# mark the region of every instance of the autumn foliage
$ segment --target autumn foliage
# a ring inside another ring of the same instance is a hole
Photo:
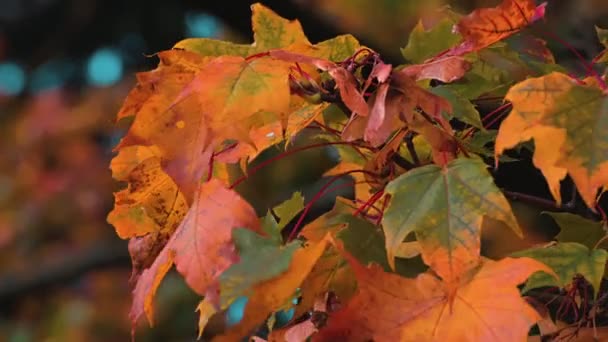
[[[481,256],[481,231],[484,220],[502,221],[504,228],[521,237],[523,233],[501,188],[496,186],[491,170],[512,159],[507,151],[531,139],[534,143],[533,163],[541,171],[558,206],[562,203],[560,184],[569,175],[585,205],[598,214],[603,210],[597,204],[602,190],[608,185],[608,93],[604,77],[589,65],[589,74],[577,79],[555,63],[551,53],[540,39],[527,36],[529,44],[522,47],[509,40],[545,16],[545,4],[537,6],[533,0],[505,0],[495,8],[483,8],[463,16],[445,8],[420,21],[403,51],[405,65],[387,65],[380,55],[346,34],[316,44],[309,42],[298,21],[287,21],[262,5],[252,5],[253,44],[239,44],[209,39],[186,39],[157,54],[160,62],[155,70],[137,74],[137,86],[130,92],[117,118],[132,121],[111,164],[114,178],[127,186],[115,194],[115,206],[108,218],[121,238],[128,239],[133,263],[133,302],[130,315],[134,327],[142,315],[154,323],[154,296],[165,275],[174,266],[188,285],[203,298],[198,307],[201,333],[208,319],[230,306],[237,297],[248,296],[243,319],[216,338],[219,341],[238,341],[266,323],[271,330],[274,313],[295,306],[291,324],[269,333],[272,341],[525,341],[533,328],[547,327],[547,314],[530,304],[529,291],[544,287],[572,287],[578,276],[592,286],[596,301],[608,254],[602,247],[602,224],[567,213],[553,213],[562,230],[555,243],[514,253],[512,256],[495,261]],[[275,146],[296,154],[291,144],[303,130],[315,130],[316,146],[333,146],[340,156],[340,162],[325,175],[332,178],[316,197],[304,199],[298,192],[260,217],[250,204],[233,189],[265,164],[248,167],[265,149]],[[353,179],[354,198],[337,198],[333,209],[303,225],[315,199],[331,191],[331,183],[349,175]],[[482,120],[475,104],[484,100],[505,102]],[[567,230],[582,226],[594,234],[578,235]],[[606,31],[598,30],[603,43],[608,46]],[[498,131],[489,129],[504,117]],[[424,267],[410,261],[421,257]],[[540,328],[540,334],[560,334]],[[600,67],[605,58],[593,60]]]

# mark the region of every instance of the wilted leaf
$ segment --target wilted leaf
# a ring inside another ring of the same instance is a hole
[[[128,182],[128,188],[115,193],[115,206],[108,216],[108,222],[114,225],[118,235],[124,239],[154,232],[165,234],[171,234],[177,227],[188,210],[188,204],[172,179],[162,170],[160,158],[156,155],[153,148],[134,146],[120,150],[118,155],[112,161],[111,167],[115,179]]]
[[[395,252],[410,233],[414,232],[421,247],[423,260],[449,284],[456,282],[465,272],[478,265],[480,249],[480,233],[482,218],[486,216],[502,221],[521,236],[521,231],[507,201],[494,183],[482,160],[461,158],[450,162],[442,168],[435,165],[420,167],[406,173],[387,184],[385,191],[392,196],[382,222],[386,238],[386,246],[389,264],[394,267]]]
[[[516,285],[523,283],[533,272],[542,271],[551,272],[546,266],[530,258],[515,259],[507,258],[497,262],[485,261],[478,272],[468,281],[461,284],[456,291],[454,299],[451,304],[440,280],[427,272],[414,279],[404,278],[392,273],[386,273],[376,266],[365,268],[350,257],[349,261],[357,276],[358,282],[358,292],[347,304],[344,308],[331,315],[326,327],[313,337],[313,341],[472,341],[526,341],[530,327],[542,318],[520,295]]]
[[[606,236],[605,223],[593,221],[590,220],[577,215],[565,212],[543,212],[552,217],[560,228],[560,233],[554,238],[560,242],[578,242],[592,250],[601,239]]]
[[[407,66],[399,71],[418,81],[428,79],[433,79],[448,83],[458,80],[471,68],[471,64],[463,58],[458,56],[451,56],[422,64],[418,64]]]
[[[153,297],[158,286],[173,263],[191,288],[200,295],[205,295],[210,286],[214,285],[221,273],[238,260],[232,241],[232,232],[235,227],[248,227],[254,230],[259,230],[257,217],[253,208],[236,193],[227,189],[216,179],[201,185],[190,209],[180,225],[149,269],[144,271],[138,280],[133,291],[133,301],[130,316],[134,324],[145,311],[148,321],[153,323]]]
[[[516,257],[528,257],[540,261],[552,269],[558,275],[557,279],[551,275],[544,273],[538,273],[531,276],[524,288],[524,292],[531,289],[544,286],[556,286],[563,287],[572,282],[573,277],[579,274],[591,283],[597,296],[608,256],[608,251],[601,249],[589,250],[586,246],[576,243],[569,242],[565,243],[558,243],[545,247],[532,248],[511,254]]]
[[[450,50],[449,55],[461,55],[468,52],[479,50],[508,37],[528,25],[544,16],[544,11],[545,3],[537,7],[534,0],[504,0],[501,4],[493,8],[487,8],[477,9],[468,15],[461,18],[459,22],[455,25],[455,31],[461,34],[464,39],[462,43]]]
[[[559,182],[568,171],[586,204],[593,209],[598,189],[608,183],[608,95],[595,85],[579,85],[567,75],[559,73],[553,73],[546,76],[526,80],[511,88],[505,98],[513,103],[513,109],[507,118],[502,123],[496,140],[495,151],[496,156],[500,156],[504,150],[512,147],[519,143],[533,138],[535,143],[535,152],[533,158],[534,165],[542,171],[555,198],[561,203]]]
[[[339,90],[341,99],[344,103],[352,112],[362,116],[367,116],[369,113],[369,109],[362,94],[359,91],[357,82],[354,76],[344,68],[340,67],[336,67],[328,70],[328,72],[336,82],[336,84]]]

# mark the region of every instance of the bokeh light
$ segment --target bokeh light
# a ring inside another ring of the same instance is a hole
[[[16,63],[12,62],[5,62],[0,64],[0,95],[10,96],[14,96],[19,94],[23,89],[25,85],[26,80],[26,76],[24,71],[22,67]]]
[[[236,299],[228,308],[226,314],[226,326],[232,326],[238,323],[243,319],[245,307],[248,301],[248,297],[242,296]]]
[[[101,48],[94,53],[90,58],[88,62],[86,71],[87,75],[87,79],[90,84],[96,86],[109,86],[114,84],[120,80],[123,74],[123,61],[118,51],[110,48]]]
[[[219,21],[214,17],[204,13],[188,12],[185,17],[186,31],[186,35],[189,37],[218,37],[221,29],[221,25]]]

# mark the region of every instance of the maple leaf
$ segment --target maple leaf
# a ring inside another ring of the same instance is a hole
[[[482,218],[486,216],[502,221],[519,235],[522,234],[508,202],[495,185],[483,162],[478,159],[459,158],[442,167],[429,165],[412,170],[391,181],[384,190],[392,196],[383,218],[382,223],[386,238],[386,247],[390,264],[393,269],[395,252],[410,233],[415,232],[417,240],[420,244],[423,260],[449,284],[456,282],[463,273],[478,265],[480,256],[480,233]]]
[[[594,249],[601,239],[606,236],[606,224],[602,222],[598,222],[587,219],[580,216],[565,212],[561,213],[557,212],[545,212],[542,214],[546,214],[552,217],[558,225],[560,229],[559,234],[554,238],[560,242],[576,242],[582,244],[590,249]],[[600,246],[607,246],[603,243],[600,243]]]
[[[450,49],[446,55],[460,55],[470,52],[479,50],[508,37],[530,24],[544,16],[546,2],[537,7],[534,0],[503,0],[503,2],[496,7],[478,9],[466,16],[462,17],[454,27],[454,31],[461,34],[464,40],[461,44]]]
[[[205,56],[219,56],[228,55],[245,57],[260,52],[276,48],[286,47],[296,42],[309,43],[298,20],[291,21],[283,18],[278,15],[270,9],[259,3],[256,3],[251,6],[252,12],[252,27],[254,34],[254,43],[250,45],[242,44],[236,44],[219,40],[204,38],[188,38],[177,43],[174,48],[189,50]]]
[[[184,79],[178,78],[174,87],[160,87],[154,101],[148,100],[137,114],[129,130],[117,148],[134,145],[155,145],[160,149],[166,172],[173,178],[187,198],[192,197],[197,182],[207,169],[214,145],[231,138],[242,139],[256,122],[251,117],[267,112],[281,114],[287,111],[289,106],[288,64],[280,61],[261,58],[248,61],[241,57],[226,56],[215,58],[202,65],[196,74],[190,74]],[[174,50],[166,53],[180,54],[184,51]]]
[[[264,219],[263,228],[271,237],[276,239],[276,241],[282,241],[280,233],[289,223],[294,218],[304,209],[304,198],[300,192],[295,192],[291,198],[274,207],[271,211],[275,214],[268,213]],[[275,215],[279,219],[278,223],[275,218]]]
[[[602,53],[601,57],[597,60],[597,62],[602,63],[608,63],[608,29],[603,29],[597,26],[595,27],[598,38],[600,42],[605,48],[605,49]]]
[[[577,243],[568,242],[564,243],[556,243],[546,247],[541,247],[531,248],[513,253],[512,256],[517,257],[528,257],[540,261],[549,267],[557,274],[557,278],[545,273],[538,273],[531,276],[523,290],[525,292],[531,289],[544,286],[557,286],[564,287],[572,282],[572,279],[578,274],[582,275],[593,287],[597,297],[604,272],[608,255],[608,251],[601,249],[596,249],[590,250],[585,246]]]
[[[407,59],[415,63],[422,63],[426,60],[458,44],[463,39],[457,32],[453,32],[453,27],[456,23],[458,15],[453,12],[448,10],[443,13],[436,14],[437,18],[429,20],[433,18],[421,18],[411,32],[409,36],[407,45],[401,49],[402,55]]]
[[[275,239],[265,238],[247,229],[237,229],[233,231],[233,240],[239,252],[240,261],[232,265],[220,275],[220,299],[221,307],[225,308],[237,298],[241,296],[248,295],[248,290],[255,284],[274,277],[285,271],[289,267],[294,252],[301,247],[300,241],[294,241],[284,246]]]
[[[452,111],[450,104],[444,99],[418,86],[412,78],[401,71],[391,73],[390,83],[385,83],[378,87],[377,91],[368,101],[372,109],[369,116],[352,115],[342,133],[342,139],[349,141],[363,138],[374,146],[378,146],[386,142],[393,132],[407,126],[411,130],[422,134],[430,143],[436,153],[454,152],[452,129],[448,122],[444,117],[442,113]],[[423,118],[418,111],[419,109],[438,124],[437,128],[432,121]]]
[[[324,59],[316,57],[312,57],[308,55],[284,50],[274,50],[269,52],[270,56],[283,61],[295,63],[305,63],[316,67],[321,70],[326,71],[335,81],[340,94],[340,98],[348,108],[355,114],[363,116],[367,116],[369,112],[368,106],[363,96],[358,88],[358,82],[353,74],[340,65]]]
[[[129,283],[132,287],[137,281],[142,272],[153,264],[157,257],[163,249],[170,237],[170,233],[164,233],[160,232],[152,232],[142,236],[129,239],[128,248],[132,263],[132,272]]]
[[[324,238],[319,242],[313,242],[309,243],[302,248],[297,249],[294,253],[291,263],[286,271],[274,278],[260,282],[253,287],[245,308],[243,319],[236,325],[223,335],[215,338],[214,341],[236,341],[251,333],[252,330],[261,323],[273,312],[278,310],[292,300],[296,290],[311,271],[313,267],[326,249],[328,239]]]
[[[288,144],[293,138],[294,138],[296,134],[316,120],[330,104],[325,102],[318,104],[308,104],[303,106],[290,114],[288,120],[285,135]]]
[[[115,194],[115,206],[108,216],[108,222],[113,224],[119,236],[123,239],[155,232],[170,234],[177,228],[188,208],[188,204],[174,182],[161,168],[161,161],[154,147],[133,146],[121,150],[117,156],[112,160],[111,165],[113,176],[116,180],[129,182],[127,188]]]
[[[259,231],[259,223],[255,212],[251,206],[236,193],[227,189],[218,180],[212,180],[206,183],[201,184],[194,201],[190,209],[178,228],[169,240],[152,265],[141,274],[133,291],[133,302],[130,314],[131,319],[134,325],[141,315],[145,312],[149,322],[153,323],[153,300],[156,291],[166,273],[174,262],[177,269],[184,277],[188,285],[196,292],[201,295],[206,295],[207,291],[217,286],[217,280],[221,273],[239,260],[232,241],[232,232],[235,227],[246,227],[255,231]]]
[[[471,102],[446,86],[440,86],[429,89],[434,94],[440,96],[451,104],[452,113],[444,111],[444,115],[452,116],[459,120],[482,130],[485,130],[481,121],[480,114]]]
[[[348,257],[349,263],[354,270],[358,281],[358,293],[341,309],[330,316],[326,327],[313,337],[313,341],[503,341],[526,341],[530,327],[543,317],[522,298],[516,286],[524,282],[533,272],[540,271],[551,273],[550,269],[541,263],[529,258],[506,258],[498,262],[485,261],[469,280],[462,282],[457,289],[452,303],[444,288],[442,282],[430,273],[424,273],[413,279],[382,271],[378,266],[363,267],[352,257]]]
[[[526,80],[512,87],[505,97],[514,105],[512,111],[502,123],[496,139],[495,150],[496,157],[500,156],[505,150],[519,143],[534,138],[535,150],[533,158],[534,165],[542,171],[554,198],[561,203],[559,182],[568,173],[572,178],[583,199],[588,206],[593,208],[598,189],[608,183],[608,108],[608,95],[594,84],[589,85],[579,84],[568,76],[560,73],[552,73],[545,76]]]
[[[334,235],[336,239],[342,242],[346,249],[352,253],[361,257],[364,263],[372,262],[382,265],[388,270],[388,266],[384,244],[384,238],[374,225],[368,221],[352,216],[357,206],[351,201],[338,197],[332,209],[304,227],[300,235],[311,241],[319,241],[329,234]],[[356,288],[354,274],[340,251],[330,245],[326,250],[303,283],[300,288],[301,299],[294,316],[298,317],[309,310],[317,300],[330,291],[336,295],[341,301],[345,301],[353,295]]]
[[[270,9],[259,3],[251,5],[252,13],[252,27],[255,41],[251,44],[236,44],[229,42],[207,38],[188,38],[177,43],[173,48],[191,51],[203,56],[237,56],[246,57],[274,49],[291,49],[293,45],[302,53],[302,46],[306,46],[306,55],[336,61],[341,61],[352,55],[360,46],[359,42],[352,35],[346,34],[312,45],[306,37],[298,20],[288,20],[281,17]]]
[[[433,79],[448,83],[458,80],[471,68],[471,64],[466,60],[459,56],[452,56],[440,59],[422,64],[409,65],[399,71],[413,78],[417,81],[428,79]]]

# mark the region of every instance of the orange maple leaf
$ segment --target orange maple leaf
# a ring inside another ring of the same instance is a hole
[[[153,299],[157,289],[165,275],[174,263],[177,269],[184,277],[188,285],[200,295],[204,295],[211,289],[217,289],[217,277],[231,265],[239,259],[232,241],[232,229],[239,227],[246,227],[256,231],[260,230],[258,219],[253,208],[235,192],[227,189],[217,180],[212,180],[200,186],[190,210],[152,265],[142,273],[133,291],[133,302],[130,314],[131,319],[134,325],[141,315],[145,312],[149,322],[153,323]]]
[[[542,318],[520,295],[517,285],[524,282],[530,275],[537,271],[552,272],[546,265],[529,258],[507,258],[497,262],[485,261],[479,270],[457,288],[452,302],[441,281],[430,273],[424,273],[413,279],[405,278],[396,274],[384,272],[377,264],[367,268],[358,263],[352,256],[347,257],[357,276],[358,282],[358,292],[343,309],[330,316],[327,326],[314,336],[313,341],[506,341],[526,341],[529,328]]]
[[[161,161],[158,155],[158,150],[153,146],[149,147],[141,146],[133,146],[121,150],[111,163],[111,168],[115,179],[121,181],[128,181],[128,188],[115,193],[115,206],[108,216],[108,222],[114,226],[119,236],[124,239],[155,232],[170,234],[177,228],[188,208],[186,200],[173,181],[161,168]]]
[[[198,181],[207,170],[214,147],[227,139],[249,140],[249,131],[258,124],[259,118],[267,113],[280,114],[288,111],[290,100],[288,80],[289,64],[284,62],[267,58],[261,58],[250,60],[235,56],[225,56],[212,59],[200,57],[199,69],[184,73],[171,72],[164,75],[163,86],[159,86],[156,91],[140,108],[130,129],[117,148],[135,145],[155,145],[159,148],[165,171],[172,177],[188,200],[192,198]],[[192,58],[191,53],[186,51],[173,50],[164,52],[163,55],[184,56]],[[170,64],[167,68],[178,68]],[[160,71],[165,68],[161,64]]]
[[[533,138],[535,142],[534,165],[542,171],[556,200],[560,203],[560,180],[564,178],[567,172],[572,178],[582,198],[589,207],[594,208],[597,193],[600,188],[608,184],[608,149],[607,134],[608,112],[607,108],[608,94],[595,83],[581,84],[567,75],[555,72],[548,75],[523,81],[511,88],[505,98],[513,103],[513,110],[501,125],[495,144],[495,153],[497,157],[518,143]]]

